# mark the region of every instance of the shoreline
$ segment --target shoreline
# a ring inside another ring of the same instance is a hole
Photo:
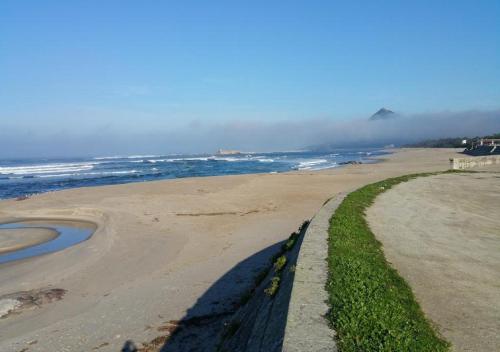
[[[70,187],[52,190],[48,190],[34,193],[23,193],[16,196],[5,198],[0,198],[0,201],[5,200],[11,200],[22,201],[34,196],[46,193],[57,192],[71,189],[93,187],[112,186],[126,184],[148,182],[153,182],[183,179],[228,176],[253,175],[272,174],[281,174],[299,172],[313,172],[334,169],[358,163],[356,160],[349,160],[347,161],[339,161],[339,163],[322,167],[309,169],[307,167],[303,168],[273,171],[266,171],[230,174],[204,175],[181,177],[175,177],[171,178],[167,177],[160,177],[156,179],[149,179],[147,178],[135,180],[124,180],[119,183],[115,183],[98,185],[92,184],[86,185],[82,185],[75,187]],[[364,156],[362,164],[369,164],[378,163],[377,159],[383,157],[393,152],[389,149],[374,149],[372,153],[381,153],[383,154],[374,156],[368,155]],[[343,149],[338,149],[338,151],[347,150],[353,150],[353,148],[347,148]],[[363,150],[366,148],[358,148]]]
[[[70,189],[40,194],[22,201],[0,200],[0,221],[7,218],[36,217],[89,220],[98,224],[96,231],[88,240],[61,251],[19,262],[0,265],[0,295],[49,287],[67,290],[62,300],[0,320],[0,350],[19,351],[31,340],[39,342],[29,350],[91,349],[100,346],[99,351],[116,351],[130,338],[136,342],[150,341],[158,335],[157,331],[166,321],[177,320],[186,315],[199,316],[226,311],[234,299],[250,285],[256,271],[266,263],[274,248],[320,209],[324,202],[339,192],[348,192],[368,183],[394,176],[420,171],[447,170],[450,156],[457,155],[456,150],[420,149],[402,150],[381,157],[382,162],[333,168],[319,171],[297,171],[274,174],[252,174],[187,178]],[[101,321],[102,330],[96,331],[92,322]],[[184,216],[180,214],[197,214],[201,216]]]

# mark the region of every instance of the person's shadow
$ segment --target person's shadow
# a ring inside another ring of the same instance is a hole
[[[218,339],[228,320],[236,311],[240,305],[241,299],[245,292],[253,288],[255,277],[270,265],[271,258],[279,252],[285,240],[260,251],[240,262],[213,284],[196,302],[182,319],[178,321],[169,321],[158,329],[164,333],[141,348],[137,348],[132,340],[127,341],[121,350],[125,352],[145,352],[160,351],[165,352],[210,351],[216,351]]]

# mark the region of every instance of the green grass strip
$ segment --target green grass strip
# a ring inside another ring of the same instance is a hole
[[[447,351],[450,345],[438,335],[424,315],[407,283],[385,259],[381,244],[374,236],[365,219],[365,211],[373,202],[377,195],[400,183],[422,176],[436,175],[436,173],[410,175],[394,178],[368,185],[348,195],[331,218],[329,233],[329,276],[327,287],[331,309],[328,318],[337,333],[337,342],[341,352],[354,351]]]

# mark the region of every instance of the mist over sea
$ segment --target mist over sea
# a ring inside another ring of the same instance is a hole
[[[384,154],[382,150],[365,148],[367,149],[343,149],[327,152],[312,152],[306,151],[288,152],[252,153],[232,155],[217,155],[209,154],[187,155],[150,155],[104,156],[85,158],[16,159],[0,160],[0,199],[11,198],[45,192],[78,187],[119,184],[134,182],[190,177],[283,172],[295,170],[318,170],[337,167],[349,161],[359,161],[365,163],[374,162],[373,157]]]

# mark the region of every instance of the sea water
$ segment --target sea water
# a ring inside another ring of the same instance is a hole
[[[177,178],[258,173],[272,173],[296,170],[318,170],[337,167],[348,161],[374,162],[373,156],[384,154],[383,150],[369,149],[340,149],[333,152],[312,152],[306,151],[255,153],[247,153],[232,155],[215,155],[209,154],[187,155],[143,155],[80,157],[72,158],[55,158],[47,159],[33,158],[0,160],[0,199],[11,198],[45,192],[78,187],[94,186]]]

